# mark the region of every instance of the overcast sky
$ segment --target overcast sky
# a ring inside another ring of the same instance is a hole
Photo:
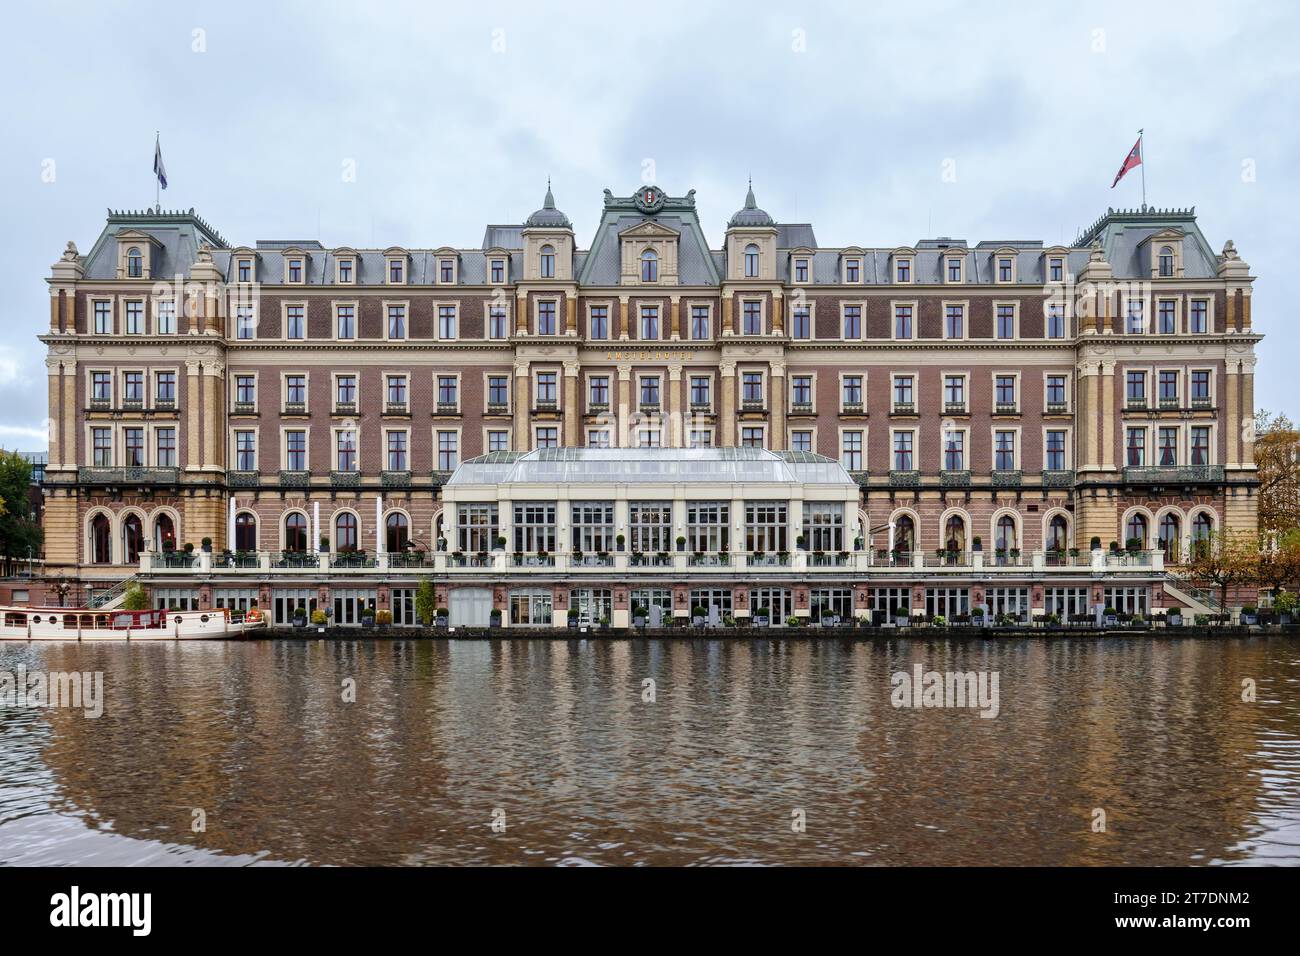
[[[1153,206],[1196,206],[1201,227],[1216,252],[1231,237],[1257,277],[1254,325],[1270,337],[1261,349],[1257,401],[1266,408],[1300,414],[1295,383],[1300,337],[1283,304],[1300,300],[1290,229],[1297,221],[1300,18],[1293,3],[825,3],[721,4],[530,4],[228,3],[25,3],[6,11],[0,58],[6,90],[0,170],[4,198],[0,264],[7,334],[0,338],[0,446],[45,448],[46,384],[43,348],[34,337],[48,326],[47,275],[69,238],[86,253],[103,226],[105,208],[141,208],[153,203],[152,150],[159,129],[170,183],[162,205],[194,209],[235,244],[280,238],[319,238],[326,246],[478,246],[486,222],[518,222],[540,205],[548,176],[585,249],[599,217],[603,187],[627,196],[647,177],[675,196],[694,188],[706,234],[715,249],[751,175],[759,202],[779,221],[811,221],[821,245],[903,245],[927,236],[1068,242],[1110,206],[1141,202],[1138,172],[1108,188],[1139,127],[1147,129],[1147,199]]]

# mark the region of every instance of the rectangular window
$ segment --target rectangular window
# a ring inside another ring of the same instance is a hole
[[[1012,375],[996,375],[995,380],[995,399],[997,411],[1014,411],[1016,407],[1016,377]]]
[[[504,409],[508,404],[508,376],[502,375],[493,375],[488,377],[488,403],[489,409]]]
[[[911,279],[911,260],[903,258],[896,261],[896,282],[904,284],[910,283]]]
[[[660,401],[660,381],[658,376],[645,376],[640,379],[640,405],[643,409],[647,407],[658,408]]]
[[[893,470],[900,471],[909,471],[914,470],[914,433],[910,431],[899,431],[894,433],[893,440]]]
[[[1191,399],[1195,402],[1207,403],[1210,399],[1210,380],[1211,372],[1207,370],[1192,370],[1190,377]]]
[[[439,430],[437,434],[437,469],[441,471],[452,471],[458,466],[458,447],[459,437],[457,432],[448,430]]]
[[[500,259],[495,259],[491,261],[491,282],[494,284],[502,284],[505,280],[505,261]]]
[[[475,503],[461,506],[457,512],[457,545],[460,550],[473,553],[486,553],[493,547],[498,533],[498,508],[496,504]]]
[[[1126,434],[1127,466],[1132,467],[1141,467],[1145,465],[1145,442],[1146,432],[1144,428],[1128,428]]]
[[[960,471],[965,470],[965,432],[957,429],[948,429],[945,433],[943,446],[944,456],[944,469],[950,471]]]
[[[1050,430],[1046,432],[1045,445],[1045,460],[1044,465],[1045,469],[1056,471],[1064,470],[1066,466],[1066,432],[1062,430]]]
[[[405,339],[407,335],[406,308],[402,305],[388,305],[387,312],[388,338],[398,340]]]
[[[168,371],[160,371],[155,374],[156,401],[160,403],[174,403],[176,399],[176,373]]]
[[[112,395],[111,373],[106,371],[96,371],[91,373],[91,397],[94,402],[106,402],[111,401]]]
[[[389,260],[389,280],[390,284],[403,284],[404,266],[402,261],[398,259]]]
[[[687,548],[694,553],[725,551],[729,546],[730,506],[728,502],[708,501],[687,501]]]
[[[505,308],[500,306],[493,306],[489,308],[488,319],[488,337],[492,339],[504,339],[508,336],[507,321],[507,314]]]
[[[962,276],[962,260],[958,258],[949,258],[947,261],[947,271],[948,281],[957,283],[961,282]]]
[[[610,429],[590,429],[587,434],[587,447],[598,448],[611,448]]]
[[[408,390],[407,379],[406,375],[387,375],[386,380],[386,402],[387,410],[391,412],[400,412],[405,410],[407,406]],[[451,400],[454,405],[455,397],[455,376],[445,377],[439,376],[439,394],[438,399],[439,405],[443,404],[443,394],[442,390],[444,378],[451,383]]]
[[[249,472],[258,470],[256,450],[256,432],[251,430],[241,430],[235,432],[236,453],[236,470]]]
[[[809,305],[797,305],[793,308],[791,326],[792,338],[798,340],[808,340],[812,338],[811,312]]]
[[[764,429],[760,426],[748,426],[741,429],[741,446],[748,448],[764,448]]]
[[[910,412],[914,409],[914,397],[913,376],[907,375],[899,375],[894,377],[894,403],[895,411]]]
[[[670,547],[672,524],[672,504],[667,501],[634,501],[629,503],[629,548],[634,553],[650,554],[668,552]]]
[[[300,259],[290,259],[288,262],[287,274],[289,283],[301,283],[303,280],[303,261]]]
[[[1126,331],[1130,334],[1140,334],[1145,333],[1145,318],[1142,299],[1128,300],[1126,315]]]
[[[145,330],[144,325],[144,302],[134,300],[126,302],[125,307],[126,312],[125,329],[126,334],[143,334]]]
[[[439,271],[439,280],[441,284],[451,284],[454,280],[454,261],[449,259],[440,260]]]
[[[1208,324],[1208,300],[1202,299],[1192,299],[1190,305],[1190,333],[1205,333],[1209,331]]]
[[[302,340],[306,338],[305,307],[300,305],[291,305],[286,307],[286,338],[290,340]]]
[[[597,502],[574,502],[571,506],[571,547],[576,551],[595,553],[612,551],[614,544],[614,507],[612,502],[601,501]]]
[[[589,313],[589,337],[593,339],[604,340],[609,338],[608,307],[604,306],[592,306]]]
[[[1158,374],[1159,399],[1162,405],[1176,405],[1179,398],[1179,373],[1175,370],[1161,370]]]
[[[1173,334],[1177,332],[1176,321],[1176,302],[1171,299],[1161,299],[1158,303],[1158,330],[1160,334]]]
[[[488,452],[505,451],[509,450],[509,432],[506,430],[489,430],[487,433],[487,448]]]
[[[111,428],[97,427],[91,429],[92,445],[92,464],[96,467],[111,467],[113,463],[112,444],[112,433]]]
[[[742,401],[747,404],[760,406],[763,401],[763,377],[761,372],[749,371],[742,373]]]
[[[549,426],[547,427],[539,427],[536,431],[536,448],[552,448],[559,447],[559,439],[558,428]]]
[[[998,282],[1007,283],[1012,281],[1012,260],[1008,258],[1000,258],[998,261]]]
[[[1211,430],[1209,426],[1191,426],[1190,433],[1190,465],[1201,466],[1210,464],[1210,436]]]
[[[791,402],[794,407],[811,409],[812,403],[812,375],[793,375],[791,379]]]
[[[693,306],[691,312],[691,340],[707,340],[711,338],[710,319],[710,309],[706,306]]]
[[[158,334],[173,334],[177,332],[176,317],[176,304],[174,300],[169,299],[157,300],[156,330]]]
[[[688,448],[706,448],[713,447],[713,439],[712,432],[707,429],[690,429]]]
[[[791,432],[791,450],[798,451],[811,452],[814,450],[813,445],[813,432],[809,430],[796,430]]]
[[[710,407],[711,380],[709,376],[692,376],[690,380],[690,401],[693,408],[706,408]]]
[[[659,310],[657,306],[641,306],[640,312],[639,338],[645,340],[656,340],[660,338],[659,329]]]
[[[306,431],[296,429],[285,432],[286,462],[286,470],[293,471],[307,471],[307,435]]]
[[[342,472],[349,472],[357,470],[357,432],[352,429],[344,429],[336,432],[336,455],[335,470]]]
[[[437,403],[441,411],[458,408],[458,389],[459,381],[456,375],[438,375],[437,380]],[[403,376],[403,385],[406,380]]]
[[[457,308],[453,305],[441,305],[438,309],[438,337],[442,340],[453,340],[457,338]]]
[[[745,506],[745,549],[750,552],[779,553],[787,550],[788,501],[746,501]]]
[[[604,375],[590,377],[589,382],[589,406],[593,408],[607,408],[609,404],[609,377]]]
[[[795,261],[795,277],[794,282],[801,283],[807,282],[809,273],[808,268],[808,260],[805,258],[797,258]]]
[[[841,462],[845,469],[852,471],[863,471],[863,433],[857,430],[841,432]]]
[[[543,300],[538,303],[537,335],[556,335],[556,302],[552,300]]]
[[[1053,258],[1049,260],[1049,281],[1055,282],[1059,282],[1063,281],[1064,275],[1064,260],[1060,258]]]
[[[337,266],[337,276],[339,284],[351,284],[353,277],[353,260],[344,258],[338,261]]]
[[[392,430],[387,432],[387,471],[408,471],[407,440],[407,435],[405,431]]]
[[[949,339],[960,339],[964,337],[964,307],[960,305],[947,305],[945,309],[945,337]]]
[[[1067,403],[1066,382],[1066,376],[1053,374],[1046,377],[1046,403],[1048,412],[1065,412]]]
[[[112,334],[112,317],[110,301],[94,301],[94,309],[93,330],[95,334]]]
[[[254,307],[250,305],[237,305],[235,319],[236,331],[236,338],[240,340],[250,340],[255,338],[256,328],[256,317]]]
[[[1007,305],[998,305],[996,311],[996,338],[1004,340],[1015,339],[1015,310],[1013,306]]]
[[[1049,304],[1047,308],[1046,323],[1046,338],[1059,339],[1065,337],[1065,312],[1062,304]]]
[[[554,406],[557,401],[557,373],[551,372],[539,372],[537,376],[536,397],[538,405],[547,405]]]
[[[237,262],[237,282],[248,282],[252,281],[252,260],[242,259]]]
[[[844,375],[842,379],[842,403],[845,410],[861,411],[863,403],[863,375]]]
[[[306,400],[306,377],[302,375],[290,375],[285,377],[285,401],[287,406],[305,406]]]
[[[808,546],[812,551],[837,552],[845,550],[844,525],[844,504],[836,502],[805,502],[802,507],[804,531]]]
[[[338,375],[335,381],[335,395],[336,409],[350,411],[355,411],[355,405],[357,398],[357,379],[355,375],[349,374]]]
[[[145,465],[145,449],[144,428],[132,428],[123,429],[125,458],[124,463],[127,467],[141,467]]]
[[[894,338],[905,340],[913,339],[913,307],[909,305],[900,305],[895,307],[894,314]]]
[[[862,310],[860,306],[854,305],[849,305],[843,307],[843,326],[842,337],[847,340],[855,340],[862,338]]]
[[[156,440],[156,457],[155,462],[158,467],[176,467],[177,462],[176,453],[176,429],[172,427],[161,427],[156,430],[155,436]]]
[[[1128,405],[1145,405],[1146,399],[1146,372],[1129,370],[1126,375],[1126,397]]]
[[[1015,444],[1016,432],[1009,430],[1000,430],[995,433],[995,458],[994,469],[1001,471],[1009,471],[1016,469],[1016,459]]]
[[[240,405],[253,405],[256,400],[256,378],[251,375],[237,375],[236,380],[236,403]]]
[[[945,412],[959,412],[965,410],[965,375],[946,375],[944,379],[944,392]]]
[[[350,340],[356,338],[355,307],[350,305],[339,305],[337,309],[337,338],[341,340]]]
[[[1178,427],[1161,426],[1158,430],[1158,451],[1159,459],[1158,463],[1160,467],[1177,467]]]
[[[743,335],[758,335],[763,333],[762,320],[762,302],[749,300],[743,303]]]
[[[144,377],[143,372],[135,371],[123,372],[123,402],[143,403]]]
[[[556,545],[556,505],[552,503],[532,503],[524,504],[516,503],[514,507],[513,521],[514,551],[520,553],[554,553]]]
[[[858,284],[861,280],[861,260],[857,259],[846,260],[846,283]]]

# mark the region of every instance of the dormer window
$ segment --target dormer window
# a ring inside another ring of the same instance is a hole
[[[555,278],[555,251],[553,246],[549,245],[543,245],[540,251],[540,274],[542,278]]]
[[[641,281],[646,282],[657,282],[658,278],[658,258],[655,252],[650,249],[646,249],[641,255]]]
[[[1000,283],[1011,283],[1014,279],[1013,259],[1010,257],[997,257],[997,281]]]
[[[439,262],[439,284],[455,284],[455,260],[451,259],[441,259]]]
[[[855,258],[850,258],[845,261],[845,282],[851,284],[857,284],[861,282],[861,278],[862,260]]]
[[[962,283],[963,261],[960,257],[950,257],[946,259],[946,270],[947,282],[952,283]]]
[[[744,253],[744,274],[746,278],[757,278],[759,274],[759,247],[752,243],[746,246]]]
[[[395,285],[400,285],[405,283],[405,262],[400,258],[392,258],[388,260],[388,284]]]
[[[1060,282],[1064,281],[1064,259],[1060,257],[1053,257],[1049,259],[1049,281],[1054,282]]]
[[[1172,247],[1168,246],[1160,247],[1158,258],[1158,273],[1160,277],[1172,277],[1174,274],[1174,252]]]
[[[289,258],[286,263],[286,282],[290,284],[301,284],[304,280],[304,261],[300,258]]]
[[[900,257],[896,260],[895,264],[896,282],[900,284],[910,284],[912,280],[912,259]]]
[[[236,278],[238,282],[247,283],[253,281],[253,260],[244,258],[237,260],[236,269]]]
[[[809,281],[809,259],[800,257],[795,259],[794,264],[794,281],[798,283],[805,283]]]
[[[339,259],[337,265],[337,282],[340,284],[353,284],[355,280],[355,260],[349,257]]]
[[[141,250],[137,247],[132,247],[128,249],[126,258],[127,264],[127,274],[128,278],[143,278],[144,261]]]
[[[502,284],[505,282],[506,270],[506,264],[504,259],[492,259],[490,266],[490,281],[494,284]]]

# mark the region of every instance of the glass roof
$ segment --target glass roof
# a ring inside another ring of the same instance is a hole
[[[708,448],[690,449],[668,448],[546,448],[525,452],[496,452],[464,461],[447,481],[448,485],[597,483],[680,482],[690,483],[785,482],[808,484],[856,484],[838,461],[807,452],[775,452],[754,448]]]

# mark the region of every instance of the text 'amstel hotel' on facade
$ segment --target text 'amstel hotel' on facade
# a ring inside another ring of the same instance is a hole
[[[711,250],[697,216],[693,191],[676,198],[651,185],[622,198],[606,190],[600,225],[585,251],[551,195],[521,224],[487,226],[480,248],[326,248],[314,240],[232,245],[193,212],[113,212],[87,255],[71,244],[52,268],[48,359],[51,442],[45,480],[46,573],[68,603],[116,601],[128,579],[144,582],[156,606],[261,608],[278,624],[319,608],[343,626],[388,609],[397,624],[414,624],[414,590],[431,577],[454,625],[487,624],[497,609],[507,627],[564,627],[571,616],[623,626],[636,606],[680,619],[702,608],[712,621],[764,611],[775,626],[792,617],[1002,614],[1148,613],[1201,606],[1176,571],[1194,546],[1218,531],[1255,528],[1257,482],[1250,435],[1255,357],[1249,269],[1229,241],[1216,256],[1189,210],[1110,210],[1071,245],[933,238],[905,248],[820,247],[810,224],[778,224],[749,194]]]

